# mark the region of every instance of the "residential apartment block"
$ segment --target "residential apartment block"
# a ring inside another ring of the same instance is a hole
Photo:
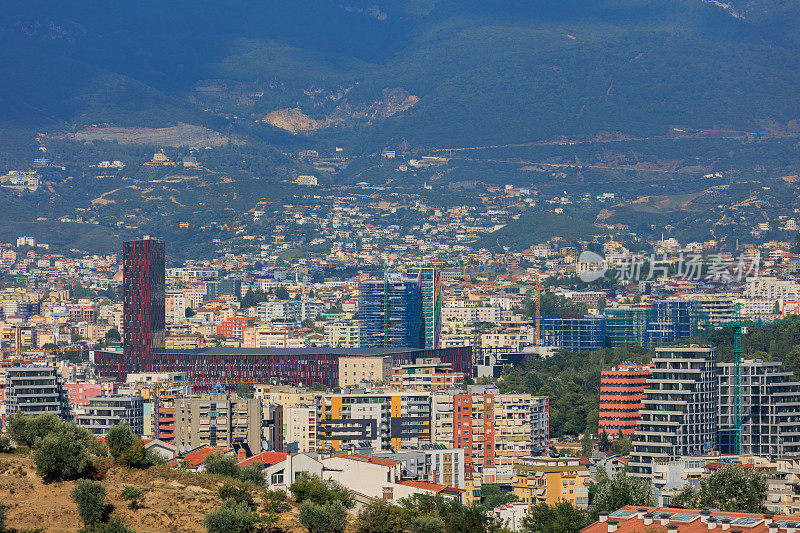
[[[588,507],[589,499],[588,489],[589,483],[589,472],[587,466],[582,465],[579,458],[567,457],[522,457],[513,468],[514,475],[511,485],[514,493],[520,502],[526,503],[532,506],[543,504],[554,506],[562,501],[568,502],[578,508],[584,509]]]
[[[68,397],[56,368],[30,365],[9,367],[6,371],[5,397],[6,413],[9,416],[19,413],[27,415],[37,415],[51,413],[65,419],[70,418]]]
[[[398,393],[367,392],[360,389],[353,389],[340,394],[324,394],[317,397],[318,446],[330,447],[335,450],[366,445],[376,450],[400,449],[431,441],[431,394],[420,392]]]
[[[191,450],[203,445],[233,448],[237,446],[246,445],[253,454],[261,453],[262,449],[262,406],[260,400],[241,398],[237,396],[219,393],[212,393],[197,397],[180,398],[175,403],[175,444],[181,452]]]
[[[689,346],[657,348],[652,363],[652,372],[647,382],[639,427],[634,436],[634,443],[629,462],[633,476],[651,477],[653,464],[683,456],[700,455],[714,451],[717,435],[717,404],[716,351],[714,347]]]
[[[84,409],[83,413],[77,417],[78,424],[97,436],[104,436],[111,428],[124,422],[128,424],[135,435],[142,435],[144,431],[144,401],[142,397],[137,395],[110,395],[108,396],[97,396],[89,399],[89,403]]]
[[[434,395],[434,442],[465,450],[465,464],[467,471],[479,473],[489,482],[504,480],[510,481],[512,468],[519,458],[544,451],[549,446],[549,405],[547,397],[537,397],[525,394],[500,394],[498,388],[491,386],[469,386],[466,394],[452,391],[439,392]]]
[[[599,432],[605,433],[613,438],[621,434],[625,436],[633,435],[638,425],[640,416],[639,412],[643,407],[644,393],[648,378],[651,372],[648,366],[629,364],[623,364],[615,368],[601,372],[599,414]]]

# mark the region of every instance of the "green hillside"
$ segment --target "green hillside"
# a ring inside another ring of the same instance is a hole
[[[591,223],[571,216],[544,212],[533,215],[523,215],[512,221],[502,228],[486,235],[472,245],[477,248],[499,249],[505,247],[517,252],[525,250],[534,245],[546,242],[554,237],[561,237],[567,244],[579,240],[586,240],[598,233],[598,229]]]

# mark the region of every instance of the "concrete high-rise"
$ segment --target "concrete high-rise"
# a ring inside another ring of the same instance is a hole
[[[741,365],[742,427],[741,454],[746,455],[755,455],[777,459],[783,459],[800,456],[800,382],[796,381],[792,372],[784,371],[780,362],[766,362],[759,360],[744,360]],[[733,421],[734,409],[733,363],[718,363],[718,445],[720,453],[734,453],[735,430]]]
[[[164,349],[166,333],[165,324],[165,249],[163,241],[148,238],[143,240],[123,242],[123,327],[124,331],[123,344],[125,369],[119,369],[120,378],[124,372],[133,371],[146,367],[141,362],[151,357],[154,351]]]
[[[689,346],[657,348],[652,363],[652,373],[648,379],[639,426],[634,436],[633,450],[628,463],[634,476],[651,477],[653,463],[688,456],[706,454],[714,450],[717,436],[717,405],[716,352],[714,347]]]

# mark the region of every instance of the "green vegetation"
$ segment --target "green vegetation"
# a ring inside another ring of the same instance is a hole
[[[104,485],[97,481],[93,481],[80,478],[72,492],[72,496],[78,507],[78,511],[86,528],[92,527],[106,520],[107,509],[104,503],[107,491]]]
[[[581,353],[562,352],[552,357],[530,356],[518,367],[504,369],[503,375],[497,383],[502,392],[527,393],[537,395],[550,396],[550,426],[551,436],[559,438],[565,435],[577,436],[587,431],[593,434],[597,433],[600,374],[602,370],[626,361],[645,362],[650,360],[649,356],[644,349],[633,347],[621,347]]]
[[[519,500],[513,492],[505,491],[499,485],[491,484],[485,484],[481,486],[481,506],[484,510],[489,511],[499,506]]]
[[[725,511],[739,511],[753,513],[763,513],[766,509],[764,504],[767,493],[767,481],[764,473],[756,470],[746,470],[741,465],[730,464],[722,467],[706,479],[701,480],[699,491],[692,485],[687,485],[678,492],[671,501],[671,506],[687,508],[702,508],[706,507],[718,509]]]
[[[121,494],[122,499],[130,502],[129,507],[134,510],[139,508],[141,504],[139,502],[144,496],[143,492],[139,489],[131,486],[126,486],[123,490]]]
[[[206,515],[205,522],[205,526],[208,533],[252,533],[256,531],[257,516],[246,503],[237,503],[234,499],[229,499],[218,509]]]
[[[591,503],[588,510],[588,515],[591,522],[596,521],[600,512],[612,512],[627,505],[642,507],[643,506],[655,506],[655,496],[652,483],[647,480],[628,476],[626,472],[620,472],[611,479],[603,473],[599,477],[598,483],[591,487],[592,494]]]
[[[301,474],[299,478],[290,485],[289,489],[294,495],[298,502],[310,501],[316,504],[323,504],[333,502],[339,502],[349,509],[355,505],[353,498],[345,487],[338,483],[332,480],[324,480],[316,475]]]
[[[526,214],[510,222],[506,226],[483,237],[474,243],[473,247],[483,247],[489,249],[498,249],[506,247],[513,251],[522,251],[534,245],[546,242],[555,237],[563,237],[565,244],[571,244],[578,240],[588,240],[599,231],[594,225],[586,221],[570,216],[544,212],[534,214]]]
[[[532,507],[530,513],[523,520],[523,525],[525,533],[577,533],[584,527],[590,524],[586,513],[578,509],[568,502],[563,501],[553,506],[549,506],[546,504],[540,504]]]

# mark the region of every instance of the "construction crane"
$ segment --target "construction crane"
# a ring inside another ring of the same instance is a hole
[[[736,303],[734,307],[731,319],[720,324],[713,324],[707,321],[698,325],[704,326],[705,337],[716,328],[731,328],[733,332],[733,361],[734,365],[733,382],[733,401],[734,405],[733,416],[733,427],[721,431],[731,431],[734,435],[734,454],[741,454],[742,446],[743,413],[742,396],[742,360],[743,356],[742,345],[742,335],[747,334],[748,330],[747,326],[748,322],[742,319],[741,314],[742,304]],[[800,319],[796,318],[781,319],[773,321],[771,325],[800,324]]]
[[[733,332],[733,361],[734,365],[733,380],[733,428],[721,429],[721,431],[729,431],[733,432],[733,453],[737,455],[741,454],[742,446],[742,427],[743,423],[741,382],[742,380],[742,335],[747,333],[747,329],[746,322],[742,320],[741,315],[742,303],[735,303],[731,319],[720,324],[713,324],[708,321],[699,325],[704,326],[704,330],[706,337],[716,328],[731,328]]]
[[[538,272],[535,276],[535,289],[536,293],[535,300],[535,345],[538,347],[542,345],[541,336],[541,295],[544,288],[541,283]]]

